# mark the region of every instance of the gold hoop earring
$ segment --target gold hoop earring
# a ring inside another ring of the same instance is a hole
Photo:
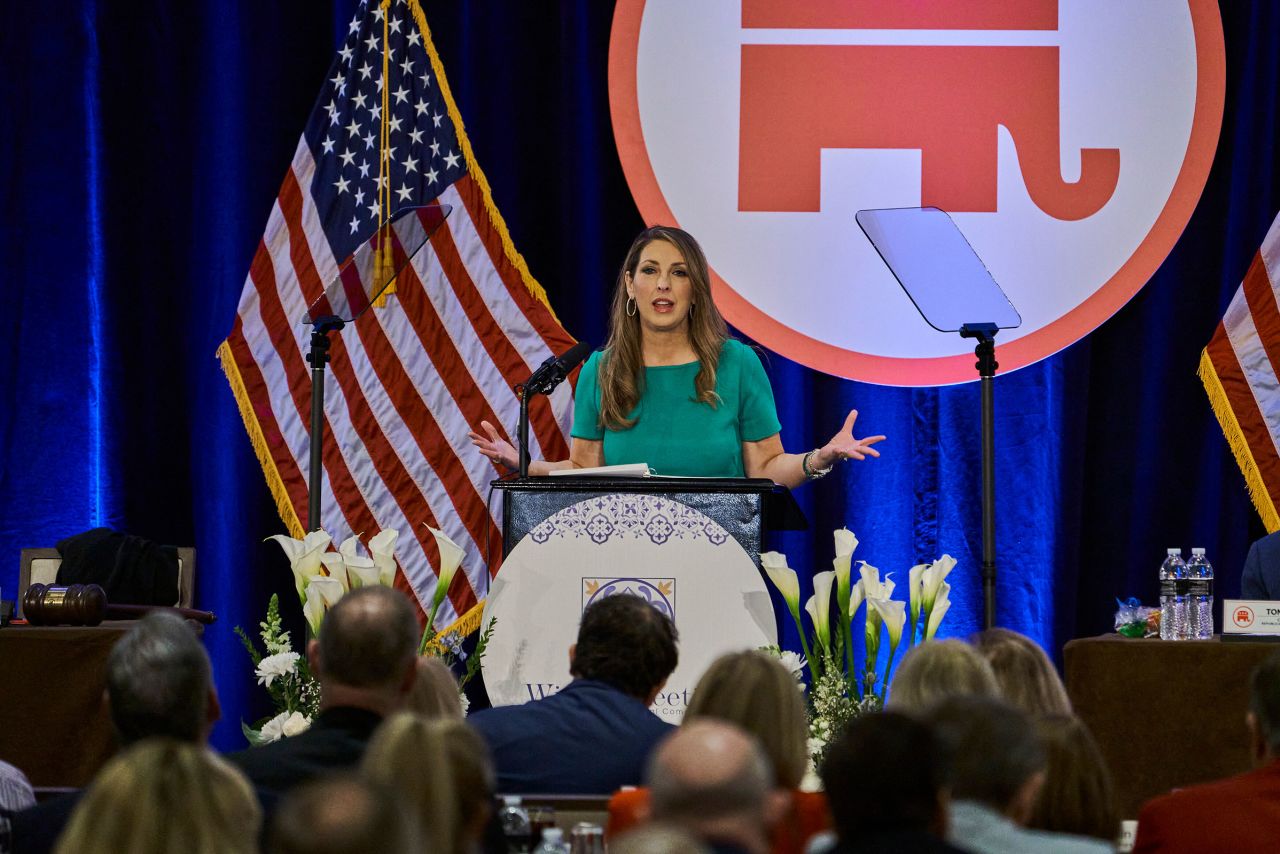
[[[629,296],[626,304],[625,311],[628,316],[635,316],[637,309],[635,298]]]

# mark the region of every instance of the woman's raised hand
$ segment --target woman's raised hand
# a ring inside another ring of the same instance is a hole
[[[486,435],[482,435],[473,430],[468,433],[469,438],[482,455],[497,463],[516,470],[519,466],[518,453],[512,444],[501,437],[493,425],[486,421],[481,421],[481,427]]]
[[[825,468],[840,460],[851,459],[863,460],[869,456],[878,458],[881,454],[871,446],[887,439],[883,434],[859,439],[853,436],[853,428],[858,415],[857,410],[851,410],[848,415],[840,431],[823,447],[819,449],[812,464],[817,468]]]

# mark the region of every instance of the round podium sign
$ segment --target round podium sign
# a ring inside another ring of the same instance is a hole
[[[619,494],[592,497],[559,511],[532,530],[508,555],[490,589],[484,619],[496,618],[496,626],[481,668],[488,695],[495,706],[521,703],[553,694],[570,681],[568,648],[575,642],[582,612],[595,601],[613,595],[637,595],[675,621],[679,637],[679,664],[651,709],[670,723],[679,723],[694,686],[711,662],[722,653],[776,644],[776,621],[766,585],[753,559],[718,523],[699,511],[663,496]]]

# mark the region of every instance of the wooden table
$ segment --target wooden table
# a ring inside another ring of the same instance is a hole
[[[35,787],[83,787],[115,750],[115,739],[105,698],[105,664],[109,652],[133,621],[108,622],[96,627],[38,627],[13,625],[0,629],[0,758],[22,769]]]
[[[1245,717],[1248,709],[1252,668],[1280,649],[1280,644],[1263,642],[1184,641],[1180,642],[1127,638],[1115,634],[1070,641],[1064,649],[1065,682],[1075,711],[1093,732],[1115,778],[1118,804],[1123,818],[1136,818],[1141,805],[1147,800],[1176,788],[1241,773],[1251,767]]]

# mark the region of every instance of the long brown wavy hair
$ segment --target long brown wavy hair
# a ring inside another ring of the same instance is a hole
[[[618,275],[610,312],[610,333],[600,365],[599,384],[601,392],[600,419],[602,428],[617,430],[631,428],[636,420],[627,416],[635,408],[644,389],[644,365],[639,312],[628,317],[626,281],[628,275],[634,277],[643,249],[656,239],[668,242],[683,256],[693,291],[693,306],[688,317],[689,339],[700,366],[695,379],[695,399],[714,408],[721,402],[715,391],[717,366],[721,348],[729,336],[727,325],[712,300],[708,265],[702,249],[693,237],[681,229],[667,226],[653,226],[640,233],[633,242]]]

